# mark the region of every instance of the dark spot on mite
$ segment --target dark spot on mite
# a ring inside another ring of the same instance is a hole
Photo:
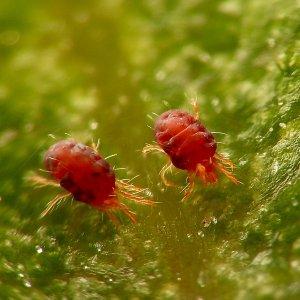
[[[94,199],[95,201],[95,195],[92,193],[85,191],[83,191],[79,189],[78,188],[76,192],[72,193],[75,199],[82,202],[89,203],[93,201]]]
[[[173,145],[173,140],[169,140],[164,146],[164,151],[168,152],[167,153],[172,149]]]
[[[69,174],[67,174],[61,179],[60,184],[61,186],[71,192],[72,192],[72,191],[76,185],[75,183]]]
[[[69,148],[73,148],[76,144],[75,142],[71,141],[69,142],[65,145]]]
[[[92,175],[93,177],[97,178],[101,176],[101,173],[99,172],[93,172]]]
[[[93,152],[93,153],[90,154],[90,157],[95,161],[97,161],[101,159],[101,157],[97,154]]]
[[[59,163],[59,161],[55,158],[52,156],[47,156],[45,160],[45,163],[47,170],[53,171],[52,170],[56,169]]]
[[[76,192],[72,193],[75,200],[82,202],[86,202],[84,201],[83,200],[83,193],[82,191],[78,189]]]
[[[81,151],[86,149],[87,148],[84,144],[80,143],[77,143],[76,146],[77,149],[75,150],[79,149]]]

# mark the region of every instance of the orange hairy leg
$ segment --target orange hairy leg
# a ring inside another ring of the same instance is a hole
[[[55,181],[51,179],[46,178],[37,174],[33,174],[29,176],[28,175],[27,180],[31,182],[37,187],[43,187],[47,186],[60,187],[60,184]]]
[[[117,196],[111,196],[102,207],[94,207],[97,209],[103,212],[104,213],[106,213],[109,218],[116,226],[120,226],[120,222],[115,213],[119,211],[123,212],[129,219],[132,223],[136,223],[137,222],[135,213],[129,210],[129,208],[124,204],[119,202],[118,198],[115,197]]]
[[[235,177],[233,173],[227,170],[222,164],[218,163],[215,165],[217,169],[221,172],[229,179],[234,183],[237,184],[241,184],[241,182]]]
[[[188,183],[184,190],[184,196],[181,201],[184,202],[188,199],[193,192],[194,191],[195,183],[195,174],[192,173],[188,175]]]
[[[130,211],[128,207],[124,204],[118,202],[115,198],[111,197],[108,202],[108,205],[105,205],[101,208],[95,207],[100,211],[107,214],[108,218],[117,226],[119,226],[120,222],[118,218],[113,214],[117,211],[122,211],[129,219],[132,223],[136,223],[136,217],[134,212]],[[54,197],[47,205],[45,209],[40,216],[42,218],[49,214],[58,204],[60,202],[68,198],[72,197],[72,193],[61,193]],[[60,187],[60,185],[54,181],[50,179],[48,179],[36,174],[34,174],[27,179],[38,187],[44,187],[49,186]],[[149,205],[153,205],[154,203],[152,200],[146,199],[139,196],[135,196],[131,195],[133,194],[120,192],[121,195],[140,204]],[[131,190],[134,188],[140,192],[142,192],[142,188],[138,188],[131,184]]]
[[[169,161],[166,165],[165,164],[159,173],[163,182],[165,186],[170,187],[176,187],[176,185],[172,182],[166,178],[166,174],[168,171],[172,172],[173,165],[171,161]]]
[[[65,200],[69,197],[73,196],[70,194],[72,193],[61,193],[63,194],[59,194],[48,203],[45,210],[41,213],[40,217],[42,218],[46,216],[49,213],[57,206],[60,201]]]
[[[160,171],[159,174],[165,186],[172,187],[176,187],[176,184],[175,184],[167,179],[166,176],[166,175],[169,171],[172,172],[173,165],[171,161],[169,159],[169,162],[164,165]],[[148,144],[143,148],[142,152],[145,156],[146,155],[150,153],[163,153],[165,156],[166,154],[163,149],[161,149],[159,145],[153,144]]]

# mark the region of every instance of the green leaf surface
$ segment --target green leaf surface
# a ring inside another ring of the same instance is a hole
[[[300,184],[299,180],[300,144],[300,115],[299,44],[300,9],[297,0],[246,0],[94,1],[18,1],[1,0],[0,5],[0,247],[0,299],[300,299]],[[52,143],[70,136],[85,143],[100,140],[100,150],[104,157],[118,153],[108,161],[117,169],[117,178],[131,178],[139,174],[133,183],[150,188],[158,204],[152,208],[136,205],[125,199],[121,199],[136,212],[139,222],[134,226],[121,214],[122,224],[117,230],[106,216],[86,205],[73,201],[65,201],[44,218],[39,218],[46,205],[61,190],[54,188],[34,189],[25,179],[31,172],[43,168],[43,154]],[[237,166],[236,175],[243,184],[235,185],[222,175],[216,185],[204,186],[199,180],[191,199],[181,204],[181,189],[186,183],[186,173],[179,171],[167,176],[178,184],[179,188],[164,188],[158,173],[166,161],[166,156],[153,154],[144,158],[140,150],[154,139],[152,129],[155,115],[173,107],[192,111],[190,99],[198,99],[201,120],[209,130],[226,134],[215,134],[219,152],[227,154]]]

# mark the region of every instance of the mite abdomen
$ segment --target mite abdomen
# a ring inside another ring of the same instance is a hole
[[[72,194],[76,200],[88,203],[92,205],[98,205],[114,194],[115,184],[115,176],[113,171],[107,162],[91,148],[82,144],[76,142],[72,140],[66,140],[57,143],[51,147],[45,155],[45,165],[47,169],[60,184],[64,188]]]
[[[170,157],[172,162],[177,168],[193,171],[197,168],[197,164],[203,163],[213,157],[216,151],[216,144],[213,135],[198,121],[191,115],[185,112],[178,110],[170,110],[161,115],[156,122],[155,127],[155,135],[158,143]]]

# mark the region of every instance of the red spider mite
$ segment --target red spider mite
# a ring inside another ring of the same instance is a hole
[[[217,144],[212,133],[207,130],[203,124],[199,121],[198,114],[198,107],[196,103],[193,103],[195,114],[194,116],[182,110],[177,109],[166,111],[158,117],[155,123],[154,131],[157,145],[146,145],[143,150],[144,155],[154,151],[165,153],[170,158],[170,162],[164,166],[160,172],[162,180],[166,186],[175,186],[165,178],[166,173],[173,166],[188,172],[188,184],[185,190],[183,201],[187,199],[193,191],[196,177],[200,178],[205,184],[216,183],[218,179],[217,171],[224,173],[230,180],[236,184],[240,183],[235,177],[232,172],[235,166],[231,161],[222,155],[217,153]]]
[[[46,215],[59,201],[69,196],[73,196],[75,200],[88,204],[101,211],[105,212],[108,216],[115,224],[119,223],[118,218],[112,213],[118,210],[123,212],[132,222],[136,222],[135,214],[124,204],[119,201],[118,194],[140,204],[151,205],[154,203],[152,200],[146,199],[140,194],[146,191],[131,184],[129,180],[116,180],[114,171],[108,163],[98,152],[96,147],[89,147],[72,139],[68,139],[57,142],[49,148],[44,157],[44,162],[46,170],[50,173],[53,179],[47,179],[37,175],[31,176],[31,181],[40,186],[52,185],[56,186],[60,186],[65,189],[67,193],[57,195],[50,203],[41,216]]]

